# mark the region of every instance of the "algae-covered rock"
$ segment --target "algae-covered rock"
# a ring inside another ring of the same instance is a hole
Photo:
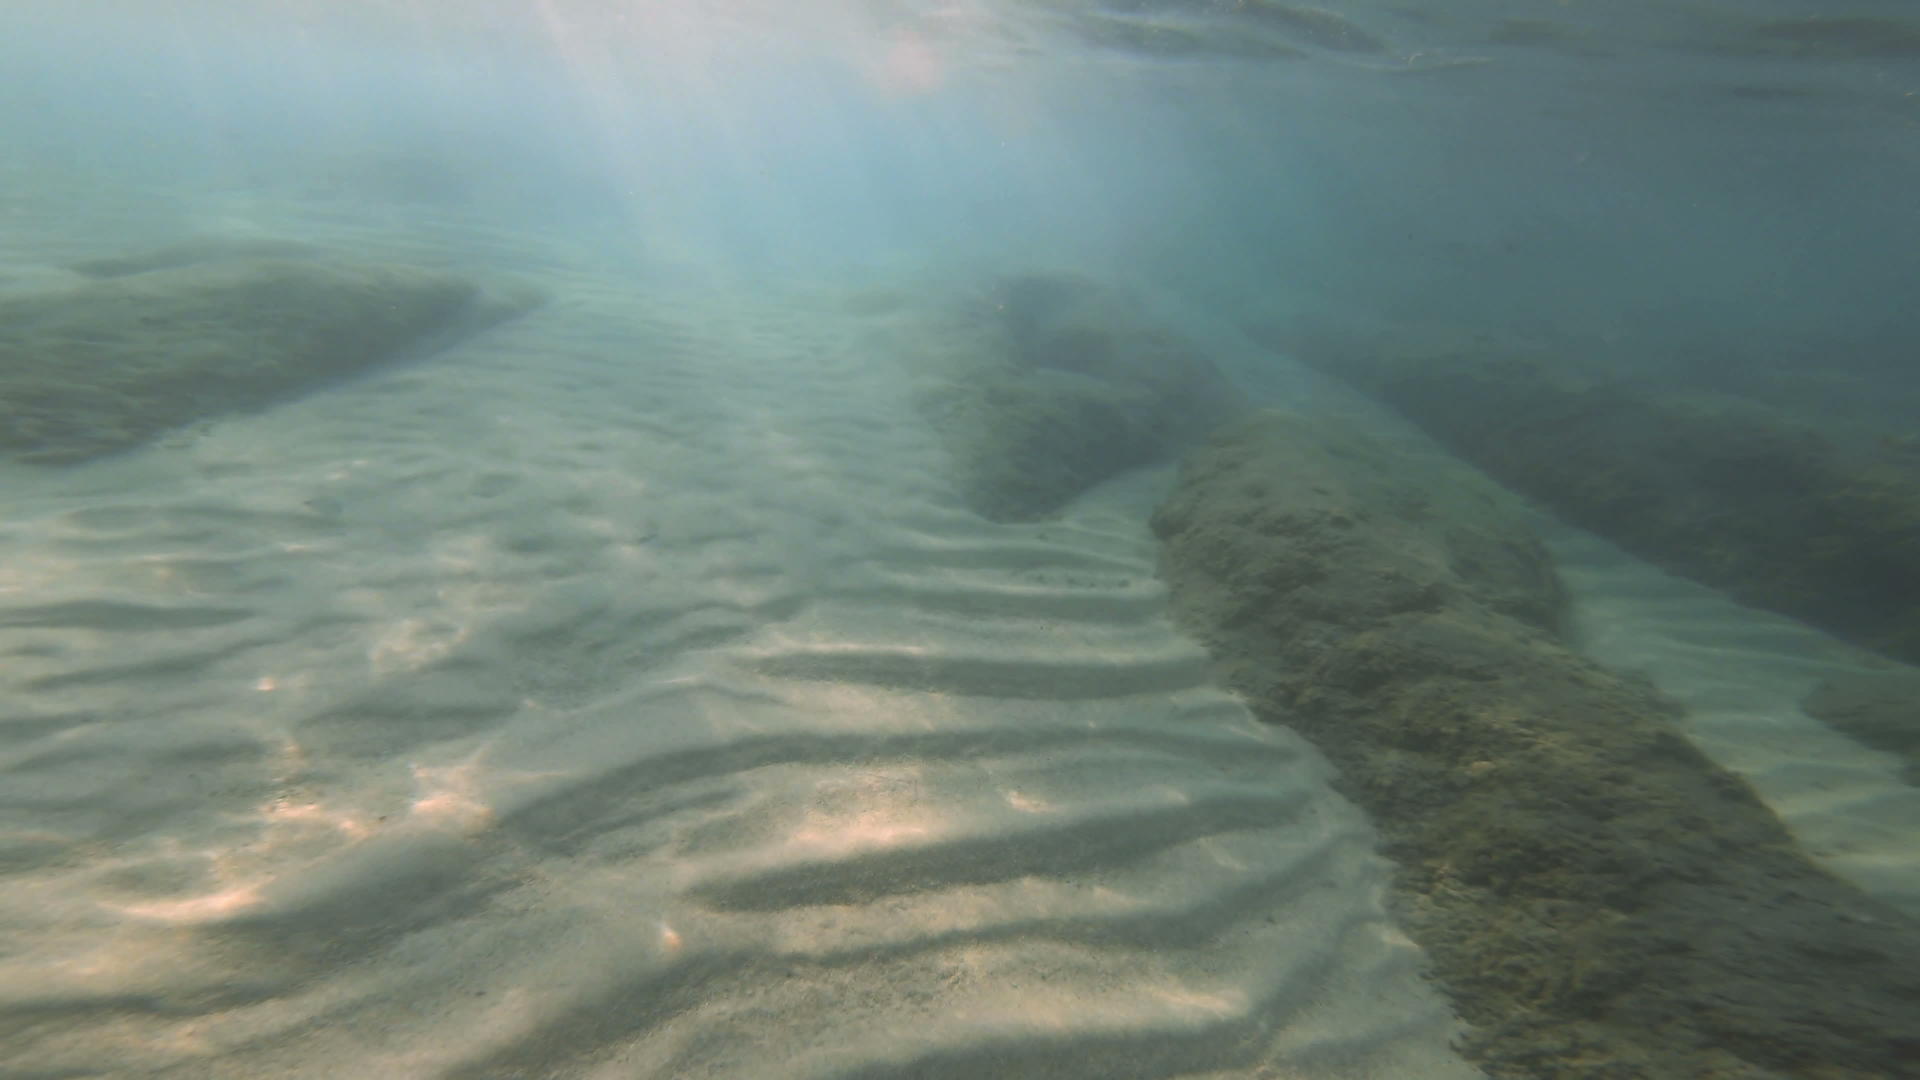
[[[994,284],[984,301],[970,307],[974,347],[950,361],[937,386],[922,395],[921,409],[941,432],[953,457],[958,486],[974,511],[996,521],[1030,520],[1051,513],[1085,490],[1117,473],[1163,459],[1209,429],[1232,411],[1237,396],[1214,364],[1197,346],[1147,319],[1123,292],[1087,279],[1065,275],[1025,274]]]
[[[172,249],[157,254],[99,261],[87,268],[102,279],[0,299],[0,453],[31,462],[71,462],[133,447],[170,428],[235,410],[250,408],[393,359],[462,323],[499,319],[531,305],[532,297],[481,300],[481,289],[461,277],[430,270],[316,258],[211,257],[206,250]]]
[[[1907,781],[1920,785],[1920,670],[1908,668],[1824,679],[1801,703],[1808,714],[1865,744],[1904,759]]]
[[[73,264],[72,269],[89,277],[108,278],[219,261],[249,259],[291,259],[319,257],[324,253],[311,245],[268,237],[199,237],[151,249],[86,259]]]
[[[1720,20],[1717,32],[1692,38],[1691,45],[1701,51],[1741,57],[1778,57],[1805,60],[1890,60],[1920,56],[1920,22],[1911,18],[1837,13],[1754,19],[1733,15]]]
[[[1677,709],[1644,686],[1599,668],[1560,645],[1552,632],[1559,594],[1544,553],[1510,495],[1429,450],[1275,412],[1226,428],[1187,459],[1176,489],[1153,519],[1176,615],[1211,648],[1225,675],[1261,718],[1294,726],[1336,764],[1342,789],[1370,814],[1395,862],[1394,910],[1471,1028],[1461,1048],[1494,1077],[1572,1080],[1755,1078],[1866,1080],[1920,1075],[1920,1034],[1911,1021],[1920,990],[1920,924],[1815,867],[1745,784],[1709,761],[1676,730]]]
[[[1599,533],[1648,561],[1726,591],[1740,601],[1794,616],[1891,655],[1920,661],[1920,467],[1891,452],[1874,460],[1846,450],[1819,431],[1762,404],[1724,395],[1656,389],[1591,371],[1573,372],[1551,358],[1484,341],[1466,340],[1368,348],[1305,357],[1389,403],[1465,459],[1583,528]]]

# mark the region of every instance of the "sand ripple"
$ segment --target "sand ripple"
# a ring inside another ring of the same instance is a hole
[[[1365,823],[1328,789],[1322,759],[1287,732],[1256,725],[1166,620],[1140,504],[1119,491],[1064,522],[997,528],[962,511],[893,358],[862,352],[841,311],[765,298],[559,281],[550,308],[431,361],[52,479],[22,472],[0,534],[0,646],[8,657],[0,767],[0,1068],[9,1075],[257,1077],[1049,1077],[1472,1075],[1444,1049],[1451,1023],[1379,906],[1383,873]]]

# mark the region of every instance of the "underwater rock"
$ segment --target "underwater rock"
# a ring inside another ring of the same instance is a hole
[[[1861,674],[1824,680],[1804,699],[1802,706],[1809,715],[1867,745],[1905,759],[1905,776],[1909,783],[1920,784],[1920,670],[1906,669]]]
[[[1192,455],[1154,523],[1177,616],[1205,642],[1258,716],[1300,730],[1340,768],[1342,789],[1371,815],[1397,863],[1393,907],[1472,1029],[1461,1048],[1494,1077],[1590,1080],[1767,1076],[1830,1080],[1920,1076],[1920,1038],[1911,1017],[1920,986],[1920,924],[1816,868],[1744,782],[1714,765],[1675,730],[1676,706],[1564,649],[1551,630],[1560,595],[1544,551],[1510,497],[1457,463],[1321,422],[1271,412],[1229,427]]]
[[[71,266],[74,271],[95,278],[108,278],[210,262],[250,258],[286,259],[316,257],[322,252],[312,245],[270,238],[244,238],[212,237],[187,240],[146,251],[83,260]]]
[[[1920,22],[1910,18],[1840,14],[1803,16],[1739,21],[1721,33],[1695,41],[1694,46],[1701,51],[1744,57],[1780,57],[1811,60],[1899,59],[1920,56]]]
[[[957,472],[956,481],[970,507],[996,522],[1044,517],[1094,485],[1124,471],[1164,459],[1230,415],[1237,395],[1215,365],[1193,344],[1150,322],[1121,290],[1071,275],[1025,274],[998,281],[972,315],[979,323],[978,348],[949,368],[940,386],[922,395],[920,406],[945,439]]]
[[[111,276],[67,287],[0,299],[0,453],[32,463],[74,462],[129,448],[172,428],[231,411],[254,407],[388,361],[437,337],[518,314],[536,303],[532,295],[494,296],[470,281],[438,271],[327,259],[226,258],[171,249],[94,268]]]
[[[1672,572],[1724,590],[1741,602],[1787,614],[1906,661],[1920,660],[1920,468],[1890,452],[1876,460],[1849,454],[1825,435],[1755,401],[1708,393],[1663,392],[1593,373],[1576,373],[1545,358],[1488,341],[1434,342],[1345,350],[1302,357],[1391,404],[1464,459],[1567,519]]]

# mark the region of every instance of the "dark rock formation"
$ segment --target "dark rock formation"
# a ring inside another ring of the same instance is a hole
[[[1891,450],[1872,459],[1847,452],[1826,436],[1763,405],[1725,396],[1660,392],[1593,373],[1574,373],[1539,357],[1483,341],[1309,355],[1307,359],[1387,401],[1463,458],[1574,523],[1611,539],[1642,558],[1726,591],[1742,602],[1788,614],[1898,658],[1920,661],[1920,466]]]
[[[189,245],[84,265],[98,280],[0,298],[0,453],[33,462],[77,461],[132,447],[168,429],[231,411],[254,407],[388,361],[450,332],[469,330],[521,312],[537,302],[530,294],[492,295],[468,280],[436,271],[317,258],[259,258],[259,245]]]
[[[1028,274],[999,281],[973,313],[978,348],[949,365],[938,388],[923,395],[920,406],[944,436],[955,462],[958,484],[973,510],[996,521],[1031,520],[1051,513],[1088,488],[1123,471],[1163,459],[1219,423],[1234,407],[1235,393],[1213,363],[1197,347],[1146,319],[1124,293],[1077,276]]]
[[[1823,14],[1752,20],[1734,19],[1724,23],[1719,33],[1695,38],[1691,43],[1699,51],[1743,57],[1780,57],[1808,60],[1888,60],[1920,56],[1920,22],[1909,18],[1843,14]]]
[[[248,259],[296,259],[322,256],[325,252],[311,245],[271,238],[238,238],[212,237],[190,239],[153,249],[88,259],[73,264],[72,269],[89,277],[108,278],[212,262]]]
[[[1744,783],[1710,763],[1675,728],[1676,709],[1644,686],[1604,671],[1560,646],[1552,631],[1560,596],[1544,553],[1507,497],[1478,476],[1423,450],[1280,414],[1266,414],[1228,428],[1186,462],[1178,487],[1154,520],[1177,613],[1213,650],[1228,678],[1261,716],[1299,729],[1338,765],[1344,790],[1370,813],[1397,863],[1396,910],[1472,1029],[1462,1048],[1495,1077],[1571,1080],[1774,1078],[1862,1080],[1920,1076],[1920,924],[1816,868]]]
[[[1920,784],[1920,672],[1910,668],[1837,677],[1823,681],[1802,703],[1807,713],[1864,744],[1905,759],[1905,774],[1910,783]]]

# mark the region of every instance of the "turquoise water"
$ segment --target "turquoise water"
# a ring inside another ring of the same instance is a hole
[[[1920,18],[1899,5],[1209,0],[341,0],[20,0],[0,12],[0,1073],[0,1077],[903,1078],[1875,1077],[1920,1075],[1911,1011],[1920,906],[1920,554],[1920,304]],[[1523,726],[1512,755],[1473,722]],[[1509,847],[1446,850],[1421,828]]]
[[[1250,303],[1367,303],[1400,319],[1500,320],[1623,335],[1629,348],[1679,336],[1872,343],[1900,340],[1899,288],[1913,270],[1911,27],[1785,35],[1778,28],[1814,12],[1790,4],[1541,13],[1494,4],[1442,12],[1364,4],[1334,12],[1376,39],[1368,50],[1325,48],[1312,31],[1258,15],[1261,4],[587,5],[259,5],[125,4],[10,11],[7,117],[11,168],[85,169],[91,178],[250,190],[337,186],[340,200],[463,203],[504,224],[584,230],[640,260],[675,233],[749,267],[1024,244],[1097,254],[1141,274]],[[1232,42],[1255,40],[1299,53],[1288,59],[1235,59]]]

